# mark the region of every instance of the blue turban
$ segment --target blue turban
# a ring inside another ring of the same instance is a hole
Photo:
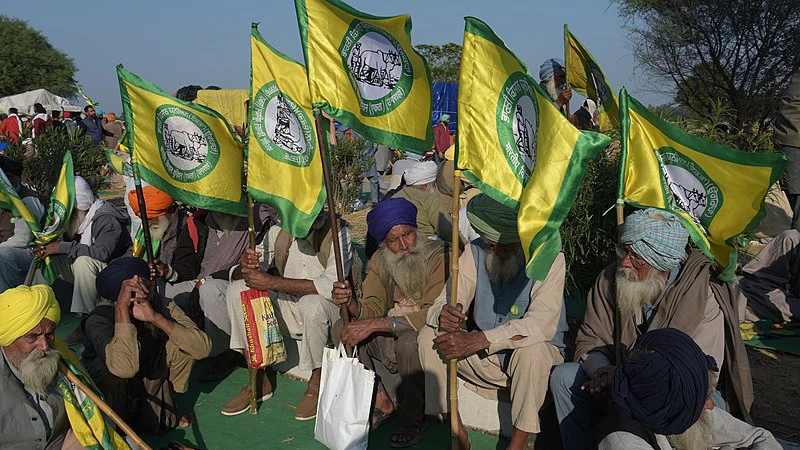
[[[626,217],[623,227],[623,232],[619,242],[624,245],[630,245],[634,252],[659,271],[668,272],[679,265],[686,257],[685,249],[689,235],[677,217],[672,213],[653,208],[639,210]]]
[[[616,405],[630,413],[632,417],[654,433],[664,435],[676,435],[684,432],[697,422],[700,417],[709,394],[709,369],[716,370],[716,365],[686,333],[676,329],[666,328],[649,331],[638,339],[634,348],[615,370],[612,388],[612,398]]]
[[[409,201],[403,198],[389,198],[377,204],[367,215],[367,222],[369,234],[373,236],[377,241],[382,242],[393,227],[397,225],[409,225],[417,229],[417,209],[415,205]]]
[[[124,257],[112,261],[109,265],[99,272],[96,278],[96,286],[99,296],[112,302],[116,301],[121,290],[121,286],[123,282],[137,275],[142,278],[149,279],[150,271],[148,264],[143,259],[132,257]]]
[[[540,65],[539,72],[539,77],[542,82],[546,81],[552,77],[559,68],[565,68],[565,64],[563,60],[558,58],[552,58],[545,61]]]

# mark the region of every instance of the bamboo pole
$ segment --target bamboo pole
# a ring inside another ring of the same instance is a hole
[[[248,362],[249,386],[249,412],[252,416],[257,414],[257,380],[258,368],[252,367],[250,358],[247,358]],[[255,236],[254,203],[252,198],[248,193],[247,197],[248,207],[248,227],[249,247],[251,250],[255,250],[256,246]]]
[[[565,22],[563,29],[564,29],[564,59],[565,69],[564,67],[565,73],[565,84],[567,89],[571,88],[570,87],[569,82],[569,72],[567,66],[566,68],[567,63],[567,59],[568,47],[567,39],[568,27]],[[565,103],[565,108],[566,116],[567,120],[571,121],[570,106],[570,101]]]
[[[329,158],[327,141],[325,137],[323,129],[322,116],[320,110],[315,110],[314,114],[318,144],[320,154],[326,192],[329,219],[331,223],[331,228],[333,248],[337,273],[337,281],[342,284],[345,280],[340,242],[338,221],[336,216],[335,203],[333,196],[331,169]],[[340,305],[340,317],[344,326],[349,322],[349,312],[346,304]],[[351,353],[352,349],[346,348],[347,354]],[[354,276],[359,276],[362,274],[354,274]]]
[[[615,365],[619,365],[622,358],[621,327],[622,325],[621,320],[621,316],[618,305],[614,302],[614,324],[613,331],[614,329],[613,337],[615,360]],[[619,243],[619,238],[621,237],[624,223],[624,200],[620,198],[617,201],[615,206],[616,210],[617,226],[617,240]]]
[[[142,450],[152,450],[137,433],[119,417],[108,404],[103,401],[94,391],[87,386],[73,373],[66,367],[62,361],[59,361],[58,369],[67,379],[73,385],[93,401],[103,412],[107,416]]]
[[[450,276],[451,284],[449,303],[451,306],[455,307],[457,303],[458,280],[459,266],[459,244],[460,240],[459,225],[460,198],[461,190],[461,171],[456,169],[454,173],[452,225]],[[451,437],[451,449],[456,450],[459,448],[459,421],[458,402],[457,359],[452,359],[448,361],[448,382]]]

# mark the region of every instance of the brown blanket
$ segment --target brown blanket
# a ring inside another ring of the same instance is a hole
[[[692,336],[703,319],[706,298],[710,287],[725,318],[725,362],[721,370],[720,383],[732,414],[750,423],[749,410],[753,400],[752,380],[746,352],[738,330],[738,313],[731,286],[718,280],[713,272],[714,264],[699,251],[694,251],[688,257],[676,280],[668,287],[648,329],[671,328],[679,329]],[[614,338],[615,273],[617,266],[616,262],[604,269],[588,295],[586,315],[576,338],[575,362],[592,350],[602,352],[611,360],[615,361]],[[621,351],[624,357],[637,340],[636,326],[632,318],[626,318],[621,325]]]

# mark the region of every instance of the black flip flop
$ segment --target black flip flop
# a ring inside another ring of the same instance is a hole
[[[391,434],[388,445],[393,448],[403,448],[410,447],[418,443],[424,431],[425,425],[424,420],[420,420],[413,422],[407,423],[399,427],[396,431]],[[400,435],[409,436],[412,438],[404,442],[396,442],[393,438]]]

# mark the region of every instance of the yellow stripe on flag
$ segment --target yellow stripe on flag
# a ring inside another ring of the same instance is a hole
[[[253,23],[251,37],[252,66],[247,186],[249,193],[254,199],[272,206],[277,210],[281,218],[281,226],[294,236],[301,237],[307,236],[313,223],[323,206],[326,197],[317,137],[305,68],[269,46]]]
[[[338,0],[295,0],[313,105],[354,130],[370,141],[422,154],[433,146],[433,131],[431,125],[432,91],[428,65],[411,44],[411,20],[409,16],[377,17],[363,13]]]

